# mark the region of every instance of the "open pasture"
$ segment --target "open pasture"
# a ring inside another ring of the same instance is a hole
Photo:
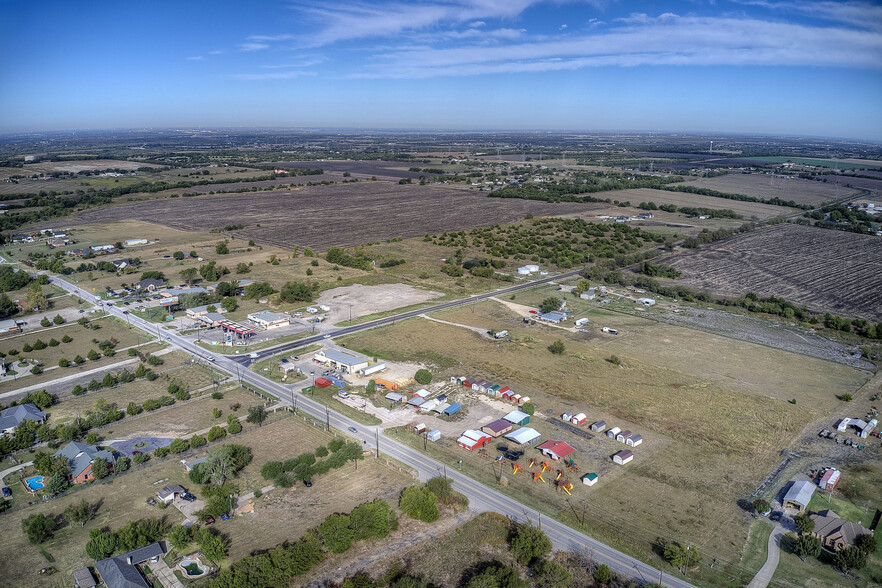
[[[774,176],[762,174],[745,174],[733,172],[722,176],[703,178],[687,179],[686,184],[730,193],[743,194],[768,199],[777,197],[785,201],[792,200],[799,204],[817,204],[855,194],[857,190],[844,188],[833,183],[820,182],[791,177]]]
[[[796,211],[790,208],[752,202],[741,201],[681,192],[676,192],[646,188],[641,188],[601,193],[606,197],[623,202],[630,202],[632,206],[636,206],[643,202],[653,202],[658,205],[667,204],[673,204],[679,207],[699,207],[720,210],[729,209],[747,219],[753,218],[764,219],[787,214],[791,214]],[[680,218],[686,218],[683,214]]]
[[[385,182],[303,187],[292,191],[266,192],[208,196],[127,204],[83,212],[65,221],[67,225],[123,220],[135,218],[183,230],[203,230],[222,227],[234,221],[248,226],[237,235],[289,249],[295,245],[309,246],[320,251],[332,246],[352,246],[393,237],[413,237],[519,220],[529,213],[535,215],[555,215],[592,210],[598,205],[571,203],[554,204],[536,201],[487,198],[485,193],[444,186],[399,185]]]
[[[804,304],[811,310],[867,319],[876,322],[882,320],[882,306],[879,302],[879,294],[882,290],[882,239],[873,236],[788,224],[783,224],[737,235],[693,250],[688,250],[658,258],[657,262],[674,266],[685,274],[676,282],[724,295],[739,296],[751,291],[761,296],[778,296],[798,304]]]

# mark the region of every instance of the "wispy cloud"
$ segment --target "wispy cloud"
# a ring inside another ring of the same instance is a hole
[[[186,58],[187,60],[192,61],[201,61],[205,58],[204,57],[200,55],[201,56],[190,56]]]
[[[317,75],[315,71],[293,70],[292,71],[255,73],[232,74],[230,77],[241,80],[263,81],[266,80],[282,80],[308,76],[313,76]]]
[[[265,43],[252,42],[248,42],[239,45],[240,51],[245,52],[251,52],[264,50],[269,48],[271,46]]]
[[[320,64],[326,60],[320,57],[311,57],[309,58],[297,58],[293,61],[280,64],[267,64],[258,66],[262,69],[277,69],[300,68],[305,68]]]
[[[882,5],[875,3],[848,1],[844,2],[837,2],[824,0],[815,2],[786,0],[782,1],[760,0],[732,0],[733,2],[746,6],[760,7],[782,14],[799,14],[832,22],[837,22],[868,29],[882,29]]]
[[[421,78],[433,76],[565,70],[601,66],[678,65],[707,66],[729,65],[842,67],[882,69],[882,33],[835,27],[822,27],[730,17],[679,17],[670,13],[656,17],[632,16],[626,25],[598,34],[591,34],[559,40],[513,43],[498,46],[418,47],[411,46],[374,55],[371,67],[353,77],[378,77]]]
[[[225,51],[223,50],[214,50],[207,52],[211,55],[220,55],[225,53]]]

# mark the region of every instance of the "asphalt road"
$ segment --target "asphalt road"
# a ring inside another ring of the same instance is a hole
[[[111,314],[190,353],[198,358],[214,357],[213,366],[239,378],[243,381],[277,396],[281,406],[295,405],[297,410],[302,409],[317,417],[324,415],[329,426],[365,442],[365,446],[391,457],[417,471],[421,480],[425,480],[443,473],[454,480],[454,488],[467,497],[471,508],[477,511],[493,511],[516,521],[540,525],[552,542],[556,550],[577,552],[591,550],[595,562],[607,564],[617,574],[661,583],[672,588],[688,588],[693,585],[676,577],[663,575],[659,570],[622,553],[539,512],[432,459],[416,450],[383,435],[380,427],[362,425],[318,403],[299,392],[309,381],[287,386],[272,381],[243,367],[239,362],[248,358],[217,355],[203,349],[172,332],[162,331],[159,325],[132,315],[115,306],[107,306],[98,298],[57,277],[49,277],[52,283],[96,305],[100,305]],[[421,314],[501,295],[548,282],[576,275],[578,270],[503,289],[405,313],[334,331],[272,349],[273,354],[321,340],[375,327]],[[357,433],[351,433],[350,427],[356,428]]]

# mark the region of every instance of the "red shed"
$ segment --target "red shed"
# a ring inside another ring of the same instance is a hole
[[[330,386],[333,383],[327,379],[323,377],[320,377],[315,380],[315,384],[320,387],[323,388]]]

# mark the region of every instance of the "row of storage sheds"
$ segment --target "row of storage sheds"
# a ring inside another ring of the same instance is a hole
[[[575,414],[570,411],[561,414],[561,419],[576,425],[583,425],[587,422],[587,418],[586,414],[582,412]],[[603,432],[606,428],[606,423],[602,419],[593,423],[590,427],[593,432]]]
[[[530,397],[517,394],[507,386],[502,386],[485,380],[460,376],[452,376],[450,381],[459,385],[470,388],[474,391],[496,398],[500,398],[521,405],[530,401]]]
[[[613,427],[606,432],[606,435],[611,438],[630,447],[635,447],[639,445],[644,441],[641,435],[633,433],[629,430],[623,430],[619,427]]]

